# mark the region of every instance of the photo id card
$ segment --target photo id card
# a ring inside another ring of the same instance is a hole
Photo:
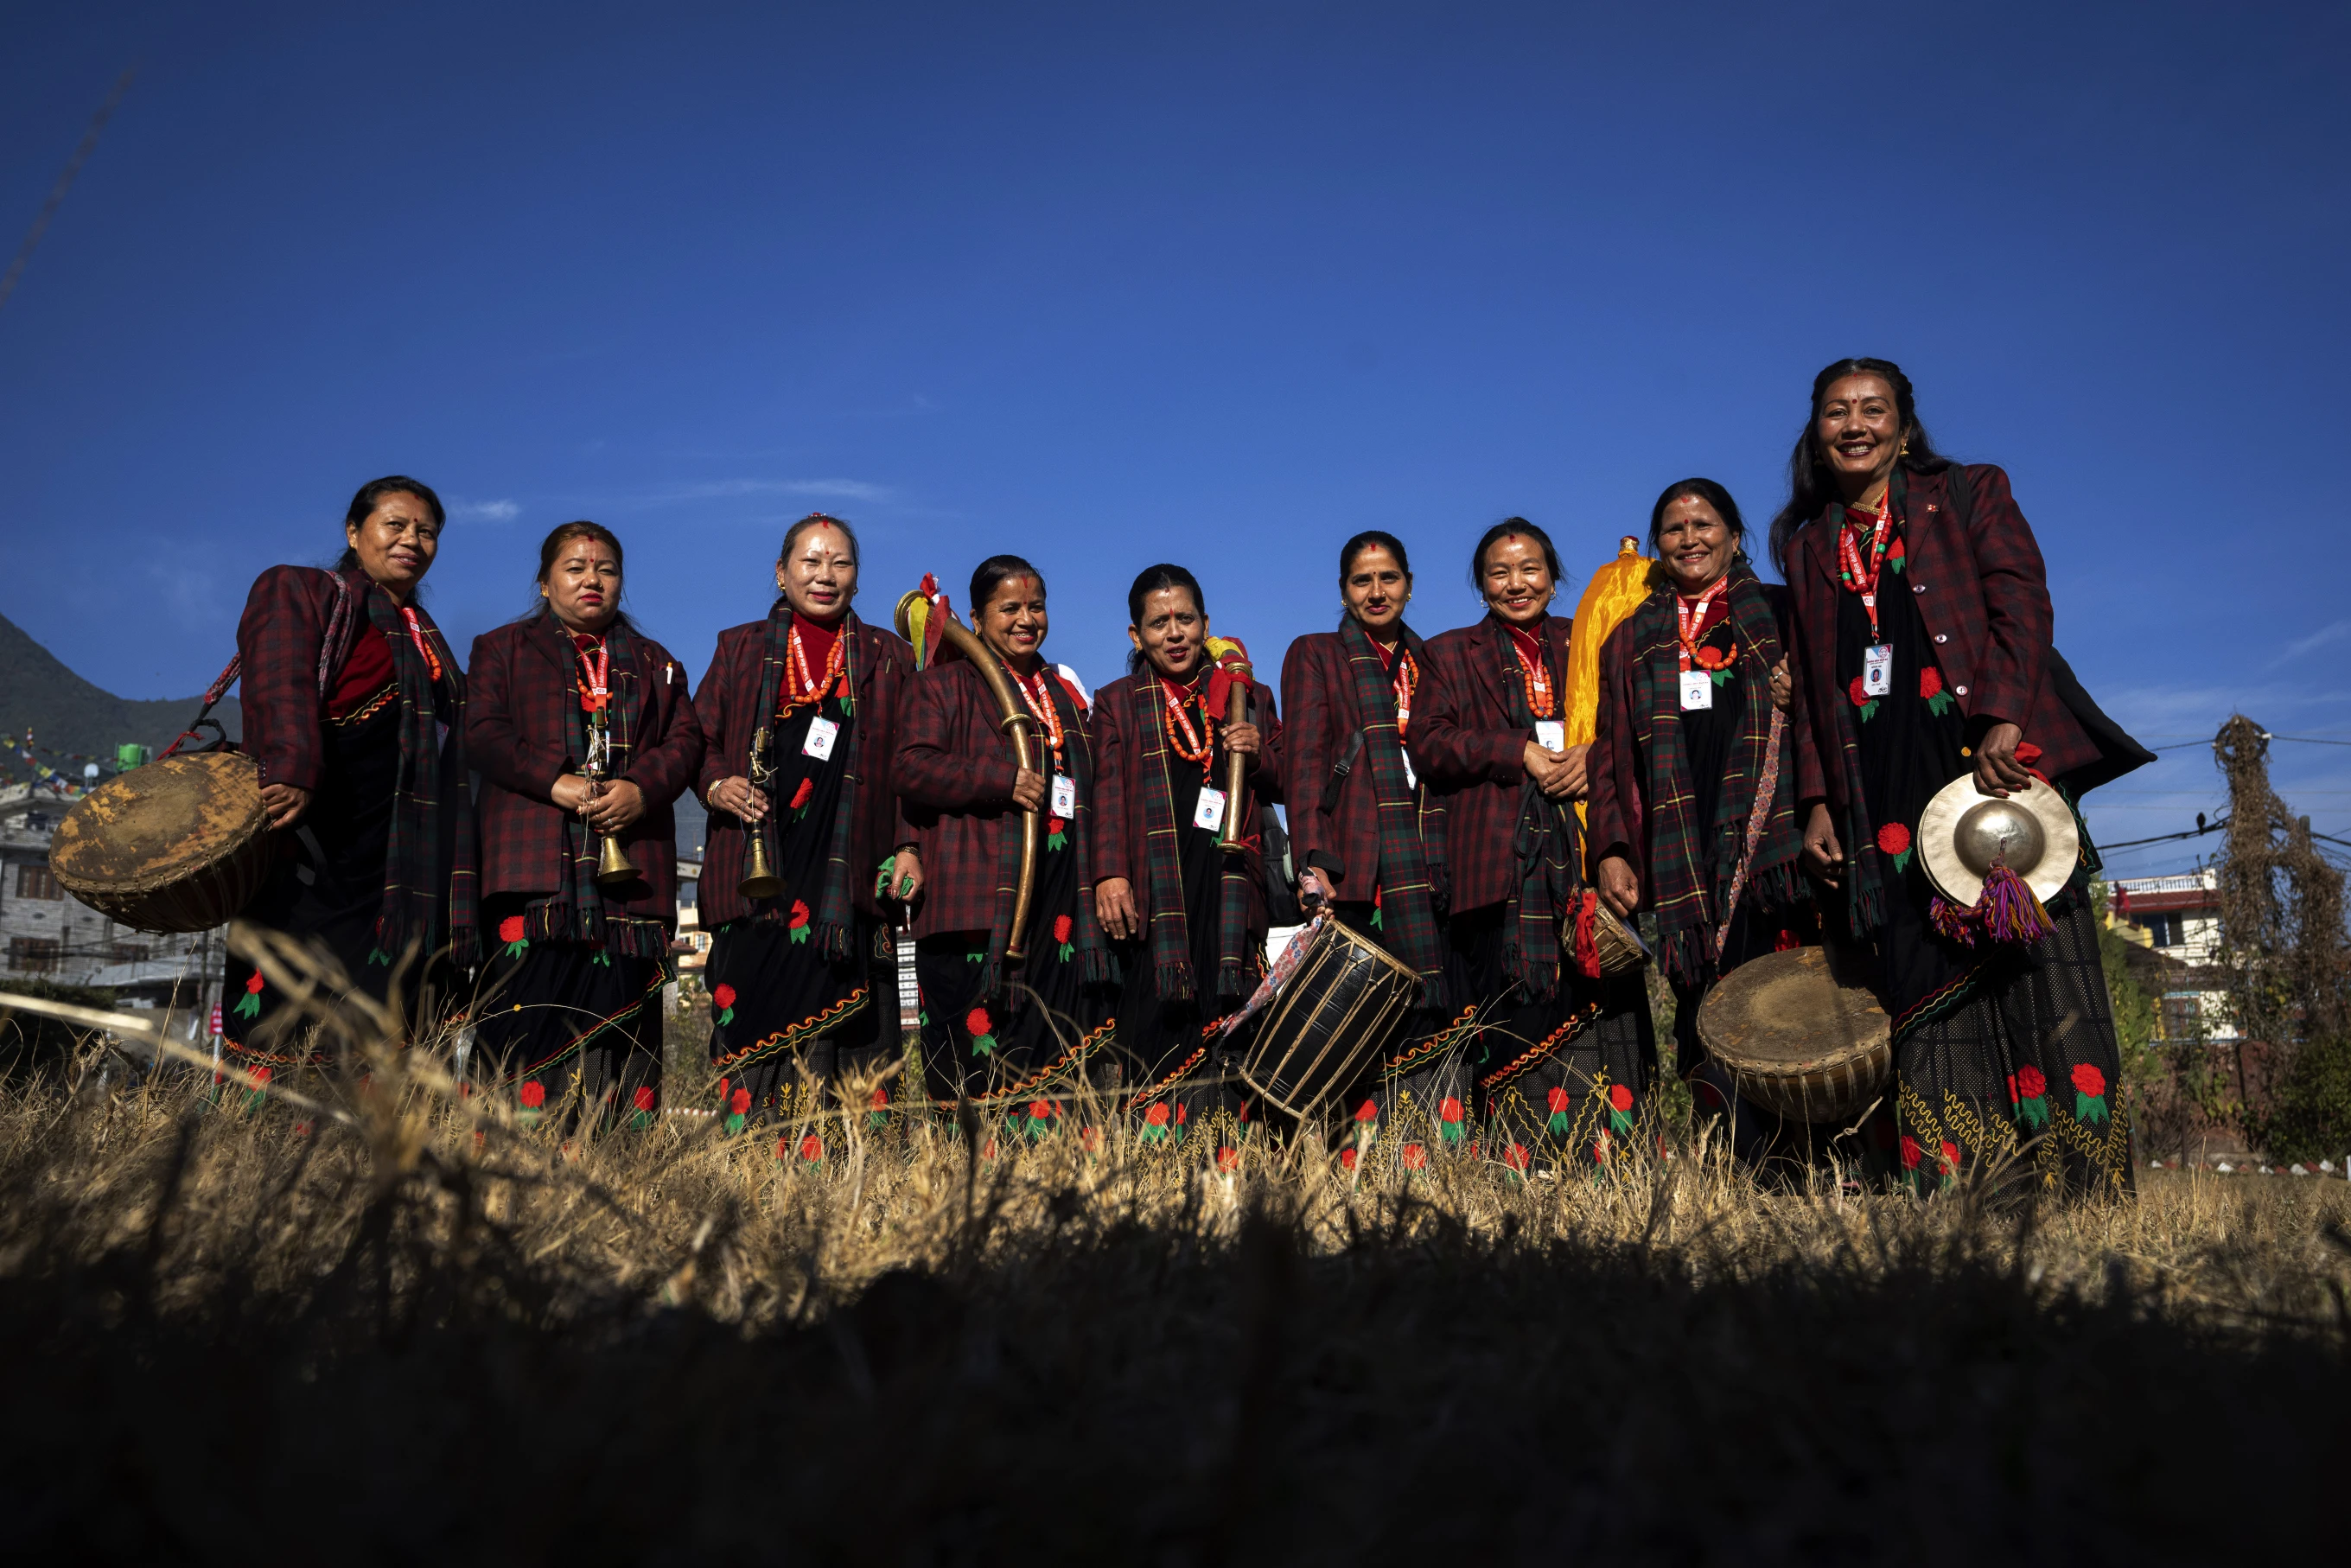
[[[803,745],[803,755],[821,760],[829,759],[837,739],[839,727],[837,723],[819,716],[812,718]]]
[[[1712,706],[1713,683],[1710,674],[1701,670],[1681,672],[1679,676],[1680,707],[1685,711],[1710,709]]]
[[[1199,791],[1193,821],[1195,827],[1212,831],[1222,831],[1227,798],[1225,791],[1204,786]]]
[[[1052,777],[1050,796],[1050,815],[1067,820],[1074,817],[1076,802],[1076,786],[1072,777],[1056,774]]]
[[[1863,674],[1863,687],[1865,695],[1871,697],[1886,696],[1891,694],[1893,676],[1893,650],[1887,643],[1865,647],[1865,665]]]
[[[1537,719],[1534,724],[1535,737],[1538,745],[1552,752],[1564,752],[1564,728],[1562,721],[1555,719]]]

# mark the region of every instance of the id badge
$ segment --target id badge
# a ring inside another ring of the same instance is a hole
[[[1679,674],[1680,708],[1685,711],[1711,709],[1712,705],[1713,685],[1711,674],[1703,671],[1686,671]]]
[[[1073,778],[1059,774],[1052,776],[1050,800],[1050,814],[1067,820],[1074,817],[1076,803],[1076,787]]]
[[[1538,745],[1547,750],[1556,753],[1564,751],[1564,736],[1563,722],[1556,719],[1537,719],[1534,725],[1535,737]]]
[[[820,716],[812,718],[803,744],[803,755],[820,760],[829,759],[837,739],[838,724]]]
[[[1417,789],[1417,778],[1410,759],[1408,749],[1400,748],[1404,771],[1408,788]]]
[[[1865,647],[1863,687],[1865,695],[1871,697],[1890,695],[1893,681],[1893,651],[1890,645],[1881,644]]]
[[[1193,822],[1196,828],[1213,831],[1222,831],[1227,798],[1225,791],[1204,786],[1199,790]]]

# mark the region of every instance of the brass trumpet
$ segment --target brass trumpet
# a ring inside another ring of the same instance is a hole
[[[621,847],[616,838],[607,834],[602,840],[599,865],[595,876],[596,884],[602,889],[612,889],[641,879],[641,873]]]
[[[749,852],[746,873],[738,884],[738,894],[747,899],[776,898],[782,891],[780,880],[773,872],[767,852],[763,821],[746,823],[749,837]],[[747,761],[752,786],[764,790],[773,772],[764,762],[770,739],[768,729],[763,726],[756,732]]]

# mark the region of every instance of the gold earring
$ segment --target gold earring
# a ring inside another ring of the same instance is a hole
[[[1907,457],[1909,453],[1908,444],[1906,436],[1902,441],[1896,457]]]

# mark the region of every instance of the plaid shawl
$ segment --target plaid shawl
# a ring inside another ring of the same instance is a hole
[[[845,778],[830,829],[815,914],[814,945],[820,956],[834,962],[849,959],[857,949],[852,901],[855,884],[850,863],[864,727],[855,720],[855,694],[859,675],[858,620],[852,610],[845,613],[837,630],[843,658],[843,687],[839,699],[848,723],[838,744]],[[771,766],[778,709],[786,674],[793,612],[780,599],[768,618],[754,721],[751,766]],[[768,813],[748,830],[766,840],[771,862],[780,861],[780,804],[771,799]],[[784,900],[752,900],[756,919],[777,921],[783,918]],[[763,732],[768,738],[764,749],[756,737]]]
[[[561,816],[560,885],[531,913],[531,936],[580,941],[628,957],[661,957],[668,951],[668,934],[664,923],[610,912],[595,879],[602,841],[576,812]],[[634,758],[633,716],[641,677],[636,640],[617,622],[604,635],[609,668],[604,759],[595,777],[608,781],[623,776]],[[552,641],[569,673],[566,709],[568,756],[583,759],[591,757],[591,722],[579,703],[580,664],[575,640],[550,612],[541,612],[531,632]]]
[[[1633,614],[1630,667],[1635,735],[1647,764],[1644,789],[1648,825],[1647,865],[1667,973],[1685,984],[1699,984],[1716,959],[1717,929],[1740,861],[1756,790],[1764,776],[1771,713],[1768,674],[1782,653],[1776,619],[1760,581],[1743,554],[1733,561],[1728,595],[1730,619],[1745,676],[1739,684],[1743,713],[1731,769],[1720,783],[1712,822],[1695,821],[1695,797],[1679,719],[1678,631],[1672,589],[1654,592]],[[1785,907],[1798,897],[1793,871],[1801,843],[1793,815],[1793,771],[1782,761],[1773,799],[1749,873],[1746,896],[1765,907]]]
[[[407,614],[361,573],[354,571],[338,576],[337,598],[322,643],[321,671],[339,671],[358,632],[357,601],[392,650],[401,695],[398,781],[389,834],[383,896],[371,962],[392,963],[413,946],[428,956],[446,945],[456,965],[469,968],[479,961],[476,844],[464,741],[465,677],[445,639],[423,608],[412,605]],[[411,636],[409,615],[413,615],[418,636]]]
[[[1042,666],[1048,696],[1056,706],[1065,737],[1064,758],[1076,788],[1078,819],[1069,825],[1067,852],[1074,853],[1078,885],[1071,935],[1079,961],[1081,984],[1106,984],[1112,977],[1108,947],[1094,909],[1089,813],[1095,809],[1092,757],[1085,713],[1050,664]],[[998,841],[995,907],[982,980],[984,993],[999,998],[1008,1012],[1018,1012],[1026,1002],[1026,988],[1007,989],[1004,958],[1009,941],[1023,834],[1018,811],[1005,815]],[[1033,908],[1024,952],[1031,956],[1046,951],[1054,933],[1038,926],[1039,912]],[[1043,769],[1050,775],[1053,765],[1041,731],[1036,744]],[[1040,857],[1057,852],[1040,843]],[[985,685],[981,685],[981,701],[987,702]]]
[[[1165,688],[1157,672],[1146,668],[1128,687],[1129,725],[1141,747],[1144,775],[1139,789],[1144,820],[1144,856],[1152,909],[1149,943],[1157,994],[1165,1001],[1195,996],[1189,924],[1179,848],[1175,763],[1167,747]],[[1220,852],[1217,995],[1230,998],[1245,997],[1255,977],[1244,977],[1249,883],[1248,856]],[[1216,765],[1226,755],[1220,744],[1211,755],[1212,779],[1222,776]],[[1207,684],[1204,675],[1193,695],[1204,706]],[[1228,812],[1240,813],[1241,800],[1227,801]]]
[[[1423,978],[1423,1005],[1443,1006],[1443,958],[1439,939],[1430,858],[1424,850],[1419,789],[1406,784],[1403,743],[1398,735],[1393,678],[1374,645],[1352,614],[1341,621],[1338,635],[1347,655],[1366,740],[1364,754],[1377,806],[1380,860],[1378,889],[1384,946]],[[1401,629],[1403,650],[1426,670],[1426,643],[1407,629]]]
[[[1547,797],[1531,776],[1523,779],[1512,847],[1519,886],[1514,922],[1506,936],[1505,960],[1508,971],[1535,1000],[1550,999],[1556,992],[1561,958],[1558,915],[1579,886],[1582,849],[1578,821],[1569,801]],[[1499,677],[1512,727],[1531,733],[1537,719],[1528,700],[1515,640],[1506,628],[1496,643],[1500,665]],[[1544,647],[1555,690],[1566,690],[1562,667],[1563,650]]]

